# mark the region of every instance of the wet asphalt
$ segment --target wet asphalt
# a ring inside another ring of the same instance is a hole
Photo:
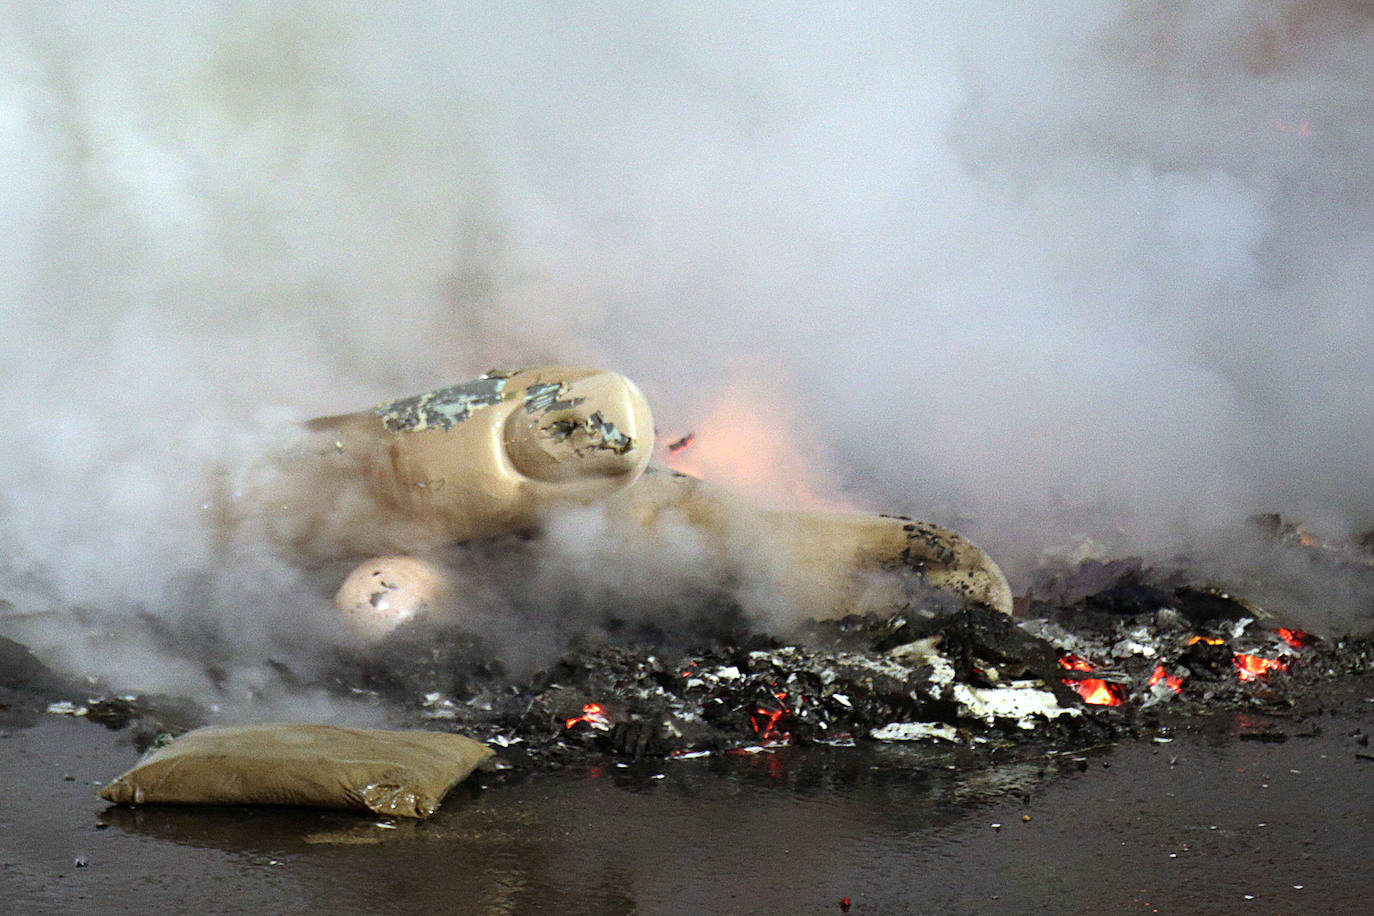
[[[1368,912],[1374,898],[1374,750],[1374,678],[1330,684],[1282,716],[1232,712],[1177,723],[1167,744],[1143,739],[1082,753],[1030,757],[971,769],[940,749],[885,747],[791,749],[751,756],[619,764],[613,760],[556,773],[480,773],[451,793],[439,814],[424,822],[392,821],[348,813],[301,809],[112,807],[93,793],[138,758],[129,735],[72,717],[45,714],[33,725],[6,728],[0,742],[0,899],[6,912],[84,913],[183,912],[476,913],[841,913],[845,897],[852,913],[1079,913],[1292,914]]]

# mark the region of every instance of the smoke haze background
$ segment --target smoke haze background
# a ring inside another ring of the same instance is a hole
[[[0,311],[0,480],[0,592],[20,614],[54,609],[92,636],[87,666],[150,678],[151,647],[103,651],[95,634],[110,612],[234,622],[249,643],[295,627],[320,605],[292,569],[250,552],[219,573],[202,517],[207,474],[259,454],[288,421],[345,411],[471,377],[491,367],[553,362],[605,365],[639,381],[666,436],[693,430],[737,379],[771,379],[766,402],[787,416],[806,467],[857,506],[952,523],[1017,572],[1044,547],[1080,532],[1163,553],[1256,511],[1282,511],[1334,535],[1374,526],[1374,338],[1373,5],[1362,2],[1103,2],[817,5],[605,3],[582,9],[535,3],[8,3],[0,11]]]

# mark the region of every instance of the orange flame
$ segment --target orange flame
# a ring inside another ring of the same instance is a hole
[[[1152,686],[1162,681],[1171,689],[1176,693],[1180,692],[1183,682],[1182,677],[1174,675],[1168,675],[1162,664],[1157,664],[1147,685]]]
[[[1090,672],[1094,670],[1093,666],[1085,660],[1073,654],[1066,654],[1059,659],[1060,666],[1068,670]]]
[[[1317,641],[1317,637],[1307,632],[1295,629],[1283,628],[1278,628],[1277,633],[1283,641],[1293,648],[1304,648],[1312,645]]]
[[[611,723],[602,706],[596,703],[588,703],[583,705],[583,712],[581,716],[565,719],[565,729],[570,729],[579,722],[585,722],[595,729],[602,730],[611,728]]]
[[[1269,659],[1241,653],[1234,653],[1234,662],[1241,680],[1246,681],[1256,679],[1267,674],[1271,671],[1286,671],[1288,666],[1280,660]]]
[[[775,692],[773,695],[779,704],[780,709],[772,710],[759,706],[751,717],[751,725],[762,741],[774,740],[779,741],[787,741],[791,736],[785,732],[775,732],[778,721],[789,712],[786,704],[787,692]]]
[[[1067,681],[1078,693],[1085,703],[1092,705],[1117,706],[1122,704],[1121,688],[1117,685],[1103,680],[1090,678],[1072,682]]]
[[[814,441],[808,442],[797,431],[805,429],[807,421],[772,394],[767,380],[747,375],[734,378],[711,406],[692,432],[663,445],[662,461],[672,470],[720,484],[769,505],[852,512],[852,507],[837,499],[822,497],[819,493],[831,488],[822,469],[823,460]]]
[[[1222,638],[1218,637],[1209,637],[1198,635],[1194,635],[1188,640],[1187,645],[1191,646],[1199,643],[1203,643],[1207,645],[1221,645],[1226,641]]]
[[[1098,678],[1070,679],[1066,678],[1061,681],[1075,690],[1085,702],[1092,705],[1117,706],[1123,704],[1123,691],[1119,685]],[[1089,662],[1073,654],[1066,654],[1059,659],[1060,666],[1068,670],[1087,672],[1095,670]]]

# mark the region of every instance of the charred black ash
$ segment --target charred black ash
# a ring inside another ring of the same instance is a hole
[[[558,661],[533,674],[514,674],[472,632],[407,625],[379,648],[336,652],[319,674],[278,671],[297,685],[375,704],[400,726],[451,729],[496,746],[505,764],[524,769],[560,767],[612,756],[619,760],[772,753],[789,746],[931,749],[986,760],[1032,748],[1057,755],[1133,737],[1158,735],[1191,716],[1238,708],[1278,716],[1323,681],[1367,672],[1374,661],[1374,640],[1353,638],[1324,640],[1287,626],[1255,604],[1230,591],[1190,582],[1187,574],[1129,559],[1046,563],[1011,617],[973,603],[955,607],[917,600],[898,613],[810,623],[785,637],[750,629],[739,609],[713,606],[670,625],[636,622],[632,614],[602,621],[595,640],[575,637]],[[98,685],[60,679],[12,643],[12,684],[0,677],[0,713],[33,715],[39,685],[51,711],[82,715],[111,727],[133,727],[142,746],[160,732],[178,733],[210,720],[208,711],[164,698],[101,694]],[[1315,563],[1374,569],[1353,552],[1300,542]],[[1268,725],[1253,740],[1280,740]]]
[[[502,748],[502,757],[518,766],[555,767],[610,754],[621,759],[764,753],[789,745],[852,746],[859,743],[917,742],[963,748],[986,754],[1030,744],[1068,750],[1159,732],[1166,711],[1171,718],[1226,708],[1282,709],[1313,682],[1360,670],[1372,656],[1369,643],[1352,639],[1328,644],[1300,631],[1282,628],[1262,609],[1224,590],[1197,586],[1130,560],[1068,566],[1038,583],[1054,600],[1030,599],[1024,617],[1012,618],[974,603],[956,609],[915,606],[887,616],[812,622],[786,641],[759,632],[686,650],[648,637],[632,644],[590,645],[567,652],[556,664],[527,679],[509,678],[471,635],[418,633],[390,647],[380,656],[341,659],[332,676],[333,687],[403,709],[410,724],[449,727]]]

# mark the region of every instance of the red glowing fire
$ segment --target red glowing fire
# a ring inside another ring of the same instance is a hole
[[[1083,679],[1071,684],[1086,703],[1093,705],[1117,706],[1122,704],[1121,688],[1117,685],[1105,681],[1101,679]]]
[[[1312,645],[1317,642],[1317,637],[1307,632],[1295,629],[1283,628],[1278,628],[1277,632],[1281,639],[1292,648],[1304,648]]]
[[[1074,689],[1086,703],[1093,705],[1116,706],[1123,704],[1123,690],[1119,685],[1096,678],[1072,679],[1064,678],[1062,682]],[[1059,659],[1060,666],[1068,670],[1083,672],[1091,672],[1095,670],[1092,665],[1085,660],[1073,654],[1066,654]]]
[[[1085,660],[1073,654],[1066,654],[1059,659],[1060,666],[1068,670],[1087,672],[1095,670],[1091,664]]]
[[[1272,671],[1286,671],[1288,667],[1282,660],[1268,659],[1242,653],[1234,653],[1234,662],[1239,676],[1242,681],[1252,680],[1265,675]]]
[[[565,720],[565,729],[570,729],[580,722],[585,722],[595,729],[604,730],[611,728],[611,722],[604,709],[599,703],[588,703],[583,705],[583,715],[569,718]]]
[[[1180,692],[1182,687],[1183,681],[1182,677],[1174,675],[1168,675],[1162,664],[1157,664],[1152,674],[1147,686],[1153,686],[1162,681],[1171,689],[1176,693]]]
[[[751,725],[762,741],[785,742],[791,738],[788,733],[777,728],[779,720],[790,712],[786,704],[787,692],[777,692],[772,695],[778,701],[779,709],[769,709],[759,705],[750,718]]]

